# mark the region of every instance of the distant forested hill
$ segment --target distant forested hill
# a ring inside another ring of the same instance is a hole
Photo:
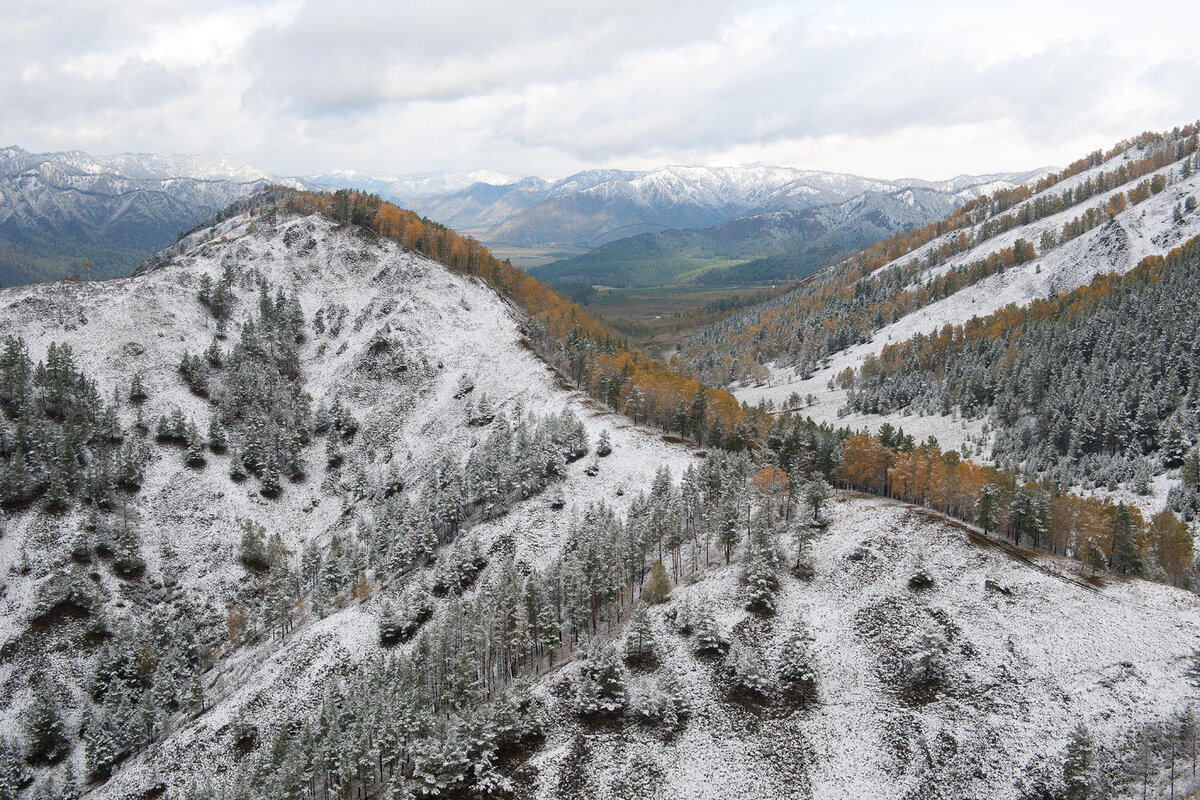
[[[638,235],[606,244],[589,253],[531,269],[531,273],[545,281],[643,288],[682,284],[709,286],[782,281],[811,275],[824,263],[893,234],[942,218],[960,204],[955,196],[929,189],[907,189],[891,193],[868,192],[847,201],[798,211],[769,212],[741,218],[706,229],[673,230]]]

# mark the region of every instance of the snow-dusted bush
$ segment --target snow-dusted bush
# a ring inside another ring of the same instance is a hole
[[[763,702],[769,699],[776,689],[761,653],[748,645],[738,644],[731,648],[726,658],[725,672],[729,680],[730,691],[736,697],[753,702]]]
[[[777,654],[776,665],[779,684],[784,695],[803,704],[816,700],[817,678],[813,663],[811,649],[812,639],[803,621],[798,621],[788,634]]]

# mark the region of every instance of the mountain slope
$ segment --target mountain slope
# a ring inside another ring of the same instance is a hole
[[[27,775],[26,797],[63,778],[68,763],[96,798],[317,797],[391,792],[454,798],[468,792],[526,798],[952,796],[1020,798],[1060,789],[1062,750],[1077,721],[1091,728],[1104,789],[1128,795],[1138,737],[1183,712],[1190,642],[1200,633],[1200,603],[1188,592],[1119,577],[1090,581],[1080,564],[1005,547],[917,509],[849,494],[829,504],[824,526],[783,511],[780,477],[742,453],[697,448],[620,417],[568,385],[531,352],[532,321],[493,289],[360,227],[268,207],[194,232],[129,279],[38,285],[0,291],[0,333],[22,335],[35,362],[30,401],[56,409],[64,392],[97,412],[95,435],[76,442],[78,458],[46,466],[73,474],[79,457],[92,468],[57,512],[54,485],[7,508],[0,553],[6,584],[0,604],[0,780]],[[41,437],[53,453],[83,414],[12,417],[21,358],[7,341],[0,364],[5,499],[22,486],[22,440]],[[139,489],[104,486],[103,453],[114,444],[144,453]],[[644,611],[652,655],[624,665],[635,602],[653,598],[656,580],[671,596]],[[51,764],[23,761],[29,731],[58,732]],[[296,414],[280,424],[263,395]],[[226,447],[216,447],[212,418],[224,419]],[[70,369],[54,342],[72,345]],[[91,395],[73,369],[97,382]],[[175,408],[185,433],[171,433]]]
[[[1193,235],[1188,219],[1176,221],[1173,208],[1195,192],[1196,173],[1184,169],[1180,147],[1190,146],[1191,135],[1147,135],[1136,142],[1124,143],[1103,159],[1098,152],[1059,180],[1049,180],[1025,195],[1003,192],[964,207],[942,223],[884,242],[838,265],[795,292],[694,337],[688,357],[703,370],[711,370],[716,361],[703,354],[736,327],[769,323],[752,352],[742,352],[732,338],[730,352],[735,361],[749,357],[761,362],[783,357],[808,374],[813,363],[851,345],[878,348],[885,339],[906,338],[914,332],[988,313],[1008,304],[1079,286],[1102,272],[1131,270],[1144,256],[1164,253]],[[828,338],[794,335],[794,326],[822,325],[824,320],[837,318],[836,333]],[[838,291],[854,288],[854,299],[842,304],[828,299]],[[1117,194],[1123,202],[1132,192],[1138,199],[1110,212],[1105,209]],[[722,383],[729,378],[705,375]]]

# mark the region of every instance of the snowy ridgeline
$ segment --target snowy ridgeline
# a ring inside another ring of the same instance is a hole
[[[741,456],[696,453],[607,412],[568,388],[523,346],[514,313],[487,288],[357,230],[285,214],[272,220],[237,218],[191,236],[146,274],[113,282],[33,286],[0,294],[0,334],[21,334],[33,360],[62,365],[61,343],[71,345],[74,371],[96,382],[96,398],[65,380],[68,401],[112,410],[123,441],[145,443],[136,492],[85,469],[63,489],[62,512],[47,513],[51,489],[21,482],[31,504],[8,509],[0,545],[6,584],[0,611],[4,734],[25,749],[31,731],[52,767],[0,747],[0,773],[34,777],[30,793],[97,771],[90,797],[198,796],[312,797],[392,786],[433,796],[506,789],[519,797],[1023,797],[1062,787],[1066,744],[1081,722],[1099,767],[1085,776],[1099,788],[1127,786],[1143,773],[1158,784],[1169,748],[1154,725],[1178,722],[1192,691],[1184,678],[1200,615],[1193,595],[1136,580],[1088,581],[1070,562],[1016,560],[960,528],[889,502],[846,498],[820,510],[828,526],[808,526],[808,513],[778,518],[783,486]],[[54,448],[74,429],[48,403],[67,368],[31,380]],[[247,386],[277,393],[271,405],[241,399]],[[93,464],[105,447],[99,426],[85,447]],[[85,512],[83,498],[104,498],[109,511]],[[0,370],[0,401],[10,397],[11,371]],[[5,441],[22,441],[7,419]],[[214,447],[214,416],[226,442]]]

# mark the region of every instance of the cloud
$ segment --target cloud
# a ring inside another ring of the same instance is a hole
[[[1014,0],[1002,11],[931,0],[914,4],[694,0],[690,3],[616,0],[603,4],[564,4],[555,0],[337,3],[327,0],[185,3],[169,0],[96,0],[67,12],[28,2],[11,10],[0,33],[0,140],[38,149],[77,147],[96,150],[229,150],[278,172],[300,173],[342,167],[399,172],[452,168],[559,174],[591,166],[645,166],[665,162],[773,161],[887,176],[1024,168],[1065,161],[1143,129],[1166,127],[1192,119],[1198,46],[1187,32],[1198,15],[1189,4],[1169,2],[1144,19],[1107,0],[1079,7]]]

